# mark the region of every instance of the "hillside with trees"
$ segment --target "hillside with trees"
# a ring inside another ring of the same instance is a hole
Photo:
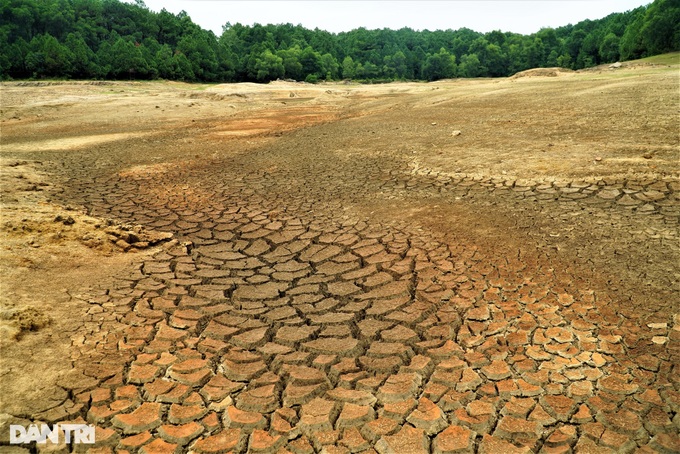
[[[457,77],[503,77],[529,68],[558,66],[575,69],[680,50],[680,0],[656,0],[649,5],[625,12],[612,14],[600,20],[589,20],[556,28],[545,28],[531,35],[494,31],[484,34],[465,28],[456,30],[416,31],[409,28],[372,30],[361,28],[337,34],[290,24],[246,26],[227,22],[220,36],[201,28],[185,13],[152,12],[139,0],[135,3],[123,3],[117,0],[0,0],[0,79],[53,78],[93,79],[161,79],[210,82],[264,82],[281,78],[308,81],[350,79],[376,82],[398,80],[434,80]]]

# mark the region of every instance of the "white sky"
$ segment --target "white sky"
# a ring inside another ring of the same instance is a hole
[[[406,26],[416,30],[458,29],[464,27],[484,33],[494,30],[509,31],[529,35],[545,27],[555,27],[576,23],[585,19],[599,19],[615,12],[623,12],[651,3],[652,0],[447,0],[426,1],[352,0],[347,1],[325,0],[290,1],[284,0],[269,1],[199,0],[144,0],[147,7],[156,12],[163,8],[175,14],[183,10],[187,12],[194,22],[220,36],[224,23],[251,25],[255,23],[266,24],[290,23],[312,29],[317,28],[336,33],[363,27],[370,29],[385,28],[398,29]]]

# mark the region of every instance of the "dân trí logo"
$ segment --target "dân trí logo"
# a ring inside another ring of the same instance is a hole
[[[72,442],[75,444],[95,444],[95,427],[91,425],[81,424],[56,424],[52,427],[46,424],[32,424],[27,427],[20,425],[10,425],[10,444],[21,444],[35,442],[41,444],[46,444],[48,440],[55,444],[59,443],[60,433],[63,433],[63,441],[68,444]]]

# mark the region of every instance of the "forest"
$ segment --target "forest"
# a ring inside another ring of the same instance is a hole
[[[84,79],[163,79],[193,82],[266,82],[278,79],[312,82],[348,79],[366,82],[386,82],[396,80],[435,80],[459,77],[503,77],[531,68],[556,66],[577,69],[680,50],[680,0],[658,0],[630,11],[612,14],[599,20],[588,20],[555,28],[545,28],[531,35],[494,31],[484,34],[465,28],[455,30],[417,31],[409,28],[370,30],[363,28],[337,34],[290,24],[248,26],[226,22],[219,37],[195,24],[186,13],[153,12],[140,0],[128,4],[117,0],[0,0],[0,80],[55,78]]]

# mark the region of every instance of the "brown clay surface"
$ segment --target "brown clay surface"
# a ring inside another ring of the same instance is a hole
[[[97,426],[97,452],[483,452],[674,452],[680,448],[680,232],[680,181],[678,63],[672,65],[630,64],[615,72],[604,68],[584,72],[534,71],[515,78],[364,86],[340,84],[188,85],[173,83],[6,83],[2,85],[0,308],[0,445],[7,444],[9,423],[86,421]],[[49,448],[68,453],[70,445]]]

